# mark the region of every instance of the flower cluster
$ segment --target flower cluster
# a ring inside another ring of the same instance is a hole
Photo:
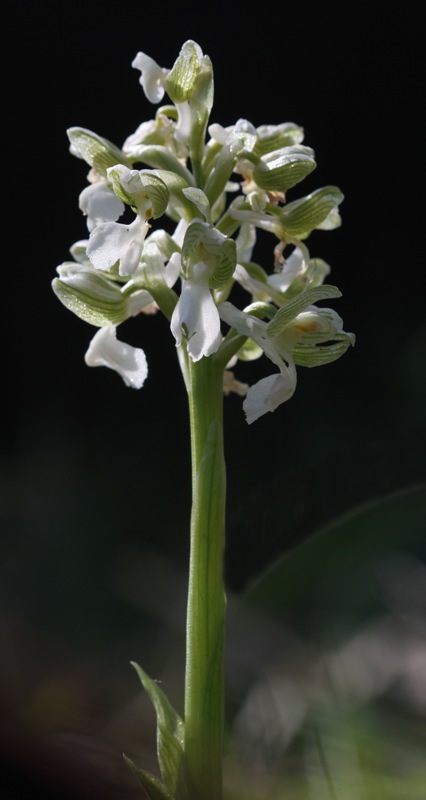
[[[72,259],[60,265],[51,286],[62,303],[81,318],[98,329],[84,357],[89,366],[105,365],[117,371],[129,387],[141,388],[149,372],[144,351],[117,340],[117,327],[132,316],[162,312],[168,320],[177,348],[184,348],[192,361],[213,357],[223,362],[224,394],[234,391],[244,397],[244,409],[249,423],[291,398],[296,386],[296,366],[315,366],[337,360],[354,342],[353,334],[344,332],[341,318],[330,308],[316,306],[317,302],[340,297],[339,289],[324,282],[331,269],[323,260],[311,257],[305,242],[313,230],[330,230],[340,225],[339,207],[344,195],[332,184],[288,202],[287,194],[317,167],[313,150],[303,144],[304,130],[293,122],[255,127],[243,118],[228,128],[209,123],[213,100],[213,71],[211,61],[193,40],[186,41],[171,69],[162,68],[149,56],[139,51],[131,65],[140,72],[140,81],[147,100],[158,105],[166,94],[170,104],[159,106],[154,119],[142,123],[120,148],[88,129],[73,127],[68,130],[71,153],[89,164],[88,185],[80,194],[79,206],[87,221],[88,237],[70,247]],[[239,360],[253,360],[265,354],[276,370],[250,387],[236,379],[232,370]],[[274,240],[270,271],[253,260],[258,230],[270,231]],[[238,309],[235,298],[249,294],[246,307]],[[161,217],[165,227],[156,227]]]

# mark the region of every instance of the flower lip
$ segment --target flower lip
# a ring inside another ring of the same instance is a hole
[[[111,268],[119,261],[119,274],[123,276],[132,275],[137,268],[140,262],[145,238],[150,226],[138,216],[133,222],[128,225],[115,222],[106,222],[96,226],[90,235],[87,250],[87,255],[95,268],[101,270],[107,270]]]
[[[169,70],[163,69],[149,56],[142,52],[138,52],[133,61],[131,66],[141,71],[141,75],[139,81],[147,98],[151,103],[155,104],[160,103],[165,93],[165,81]]]
[[[111,221],[116,221],[124,212],[125,208],[124,204],[116,195],[109,186],[106,181],[99,181],[88,186],[80,193],[79,200],[79,207],[87,217],[87,226],[90,233],[100,223]]]
[[[192,279],[182,279],[182,288],[180,297],[175,307],[171,321],[171,331],[175,338],[177,347],[181,344],[183,338],[187,339],[188,353],[193,361],[197,361],[203,356],[207,357],[217,351],[222,340],[219,313],[208,284],[210,271],[206,263],[200,262],[192,267]]]
[[[88,366],[106,366],[116,371],[122,378],[125,384],[132,388],[142,388],[148,374],[147,360],[143,350],[132,346],[118,340],[116,336],[116,326],[111,325],[99,329],[93,338],[85,355],[85,361]]]

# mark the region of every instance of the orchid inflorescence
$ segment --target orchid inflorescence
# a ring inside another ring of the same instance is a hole
[[[304,130],[293,122],[256,127],[244,118],[229,127],[209,123],[213,100],[213,71],[211,62],[195,41],[187,40],[171,69],[160,68],[147,54],[139,52],[131,65],[140,71],[140,83],[149,102],[158,104],[167,93],[170,103],[159,107],[154,119],[142,123],[120,148],[90,130],[78,127],[68,128],[71,153],[89,164],[88,185],[80,194],[79,206],[87,220],[88,238],[77,242],[69,249],[73,260],[61,264],[52,283],[55,294],[67,308],[98,329],[84,357],[89,366],[105,365],[117,371],[129,387],[141,388],[149,372],[144,351],[117,339],[117,327],[134,315],[164,312],[177,347],[185,346],[193,362],[216,354],[224,359],[223,384],[225,395],[233,391],[244,397],[243,406],[249,423],[288,400],[296,389],[296,366],[312,367],[337,360],[354,342],[354,335],[343,330],[341,317],[332,309],[316,306],[317,302],[340,297],[339,289],[324,282],[331,269],[321,258],[311,258],[306,241],[313,230],[331,230],[342,224],[338,208],[344,197],[336,186],[329,185],[287,203],[287,193],[316,168],[313,149],[303,144]],[[278,368],[249,387],[235,377],[233,369],[239,360],[248,361],[264,355]],[[275,244],[269,271],[252,259],[259,229],[274,234]],[[234,296],[250,295],[248,304],[241,310],[236,306]],[[163,229],[155,227],[161,217],[166,222]]]

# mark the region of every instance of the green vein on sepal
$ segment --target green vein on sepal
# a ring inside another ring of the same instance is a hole
[[[197,79],[202,68],[203,55],[201,49],[197,43],[192,40],[187,40],[183,45],[177,58],[172,68],[169,72],[166,79],[166,91],[174,103],[181,103],[188,100],[192,97],[196,85]]]
[[[114,284],[103,277],[88,270],[85,272],[77,273],[68,280],[63,280],[55,277],[52,282],[52,289],[63,305],[84,321],[97,327],[121,324],[128,316],[128,300]]]
[[[338,207],[345,197],[337,186],[327,186],[319,189],[306,196],[288,204],[279,212],[284,229],[290,235],[305,238],[315,229],[323,226],[328,229],[338,226],[341,222]]]
[[[303,311],[306,307],[324,299],[336,298],[341,297],[341,293],[337,287],[326,284],[316,287],[314,287],[303,292],[278,310],[274,317],[267,326],[267,335],[273,337],[279,335],[296,316]]]
[[[299,366],[308,367],[313,367],[331,363],[339,359],[347,351],[349,347],[355,345],[355,336],[348,334],[336,334],[331,343],[322,345],[312,345],[296,344],[292,353],[295,364]]]
[[[211,223],[211,210],[209,201],[205,193],[199,188],[190,186],[190,187],[182,189],[182,191],[186,198],[192,202],[196,207],[198,211],[204,218],[207,222]]]
[[[72,127],[67,130],[67,134],[73,150],[101,175],[105,177],[108,168],[113,166],[119,163],[131,168],[131,163],[125,154],[118,147],[108,140],[85,128]]]
[[[302,180],[316,168],[316,163],[314,159],[313,149],[300,145],[294,145],[270,152],[261,157],[253,170],[253,178],[259,187],[267,191],[278,191],[285,192]]]
[[[169,206],[176,213],[178,218],[184,217],[188,222],[194,218],[195,214],[195,209],[194,204],[185,197],[182,190],[188,188],[188,182],[181,176],[170,170],[162,169],[154,169],[155,174],[163,180],[166,185],[170,195],[170,202]]]
[[[298,125],[292,122],[289,122],[276,125],[261,125],[256,129],[257,137],[257,141],[254,150],[256,155],[261,156],[284,147],[300,144],[304,138],[304,129]]]

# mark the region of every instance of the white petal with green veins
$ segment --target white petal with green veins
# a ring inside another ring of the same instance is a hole
[[[206,222],[211,222],[211,211],[210,204],[206,195],[205,192],[198,188],[194,187],[189,187],[181,190],[186,198],[195,205],[198,211],[204,218]]]
[[[261,125],[256,129],[257,139],[255,150],[256,155],[261,155],[288,146],[299,144],[304,140],[304,129],[292,122],[288,122],[275,125]]]
[[[253,178],[257,185],[267,191],[279,191],[284,192],[291,188],[302,180],[316,168],[316,163],[314,159],[314,153],[312,149],[301,145],[290,146],[265,154],[253,168]]]
[[[179,103],[190,99],[194,89],[201,67],[203,59],[203,53],[199,45],[191,40],[187,40],[182,47],[179,55],[167,76],[165,84],[167,93],[174,103]]]
[[[287,204],[281,211],[281,218],[282,224],[287,233],[293,236],[307,236],[315,229],[320,227],[334,210],[343,200],[344,196],[340,190],[334,186],[328,186],[317,190],[302,198]]]
[[[83,159],[102,176],[106,176],[107,169],[115,164],[120,163],[130,166],[126,155],[117,147],[112,143],[89,130],[84,128],[72,127],[67,130],[67,134],[71,144],[71,152],[78,157]]]
[[[119,324],[129,317],[128,301],[117,286],[102,275],[96,273],[94,269],[75,268],[71,265],[65,264],[58,268],[59,277],[52,280],[52,288],[57,297],[64,305],[81,319],[88,323],[97,327]]]
[[[310,367],[320,366],[326,364],[331,363],[337,360],[345,354],[349,347],[354,345],[355,341],[353,334],[346,334],[342,333],[337,335],[334,340],[327,345],[321,346],[296,344],[293,350],[293,356],[295,364],[299,366]]]
[[[320,300],[341,297],[340,291],[334,286],[326,284],[308,289],[297,296],[279,309],[273,319],[268,324],[268,336],[275,337],[279,335],[297,316],[310,305]]]

